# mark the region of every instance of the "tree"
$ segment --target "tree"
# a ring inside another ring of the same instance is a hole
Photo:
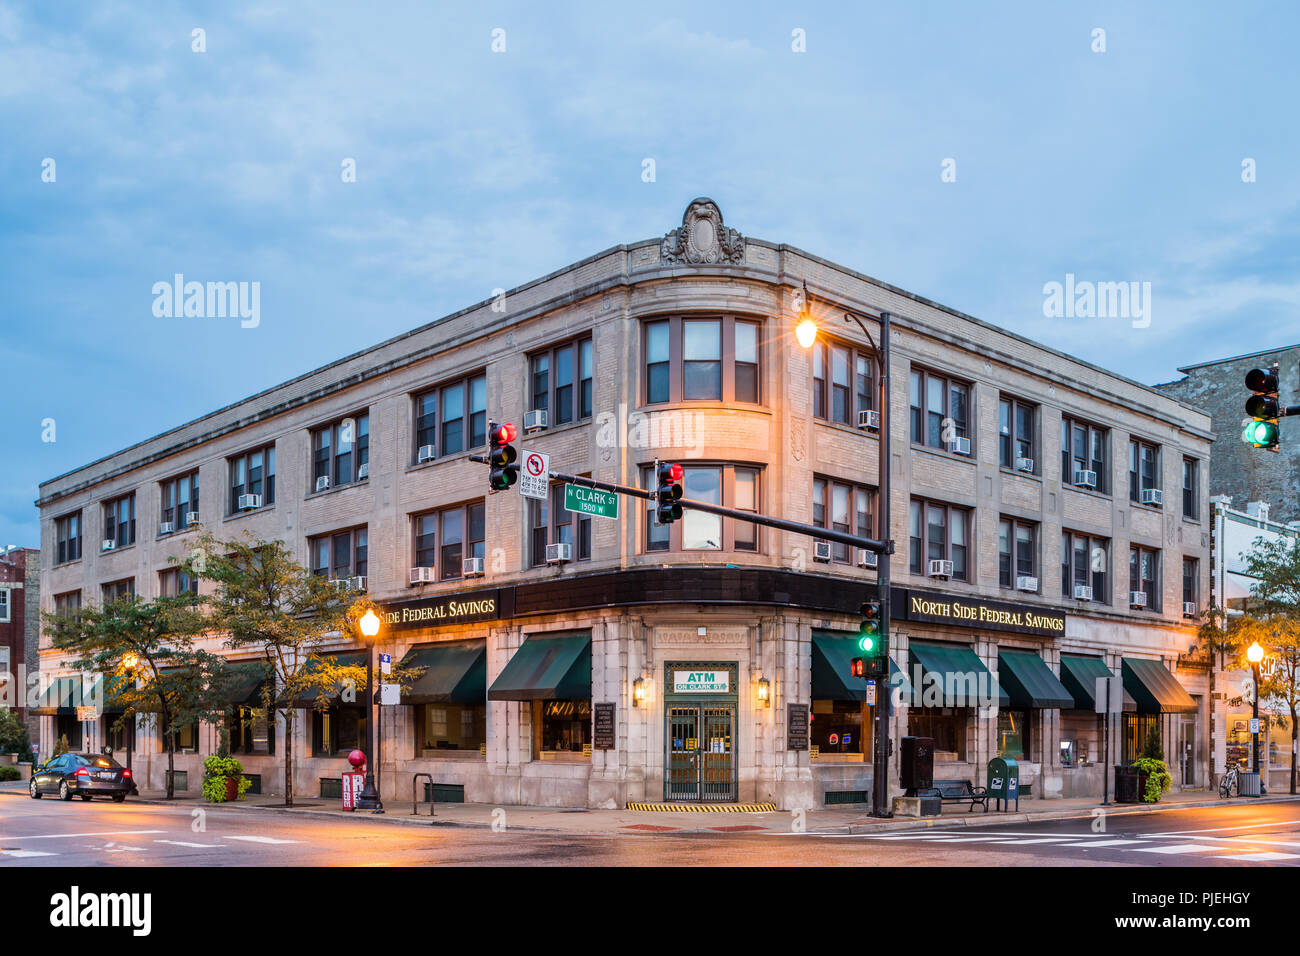
[[[104,605],[83,607],[76,618],[46,613],[45,625],[52,634],[54,648],[79,655],[72,666],[101,675],[100,694],[109,697],[129,721],[139,714],[154,714],[168,757],[166,797],[172,799],[176,734],[182,728],[201,720],[211,722],[222,715],[235,676],[222,657],[194,648],[195,637],[205,629],[200,597],[187,594],[176,597],[162,597],[146,603],[132,595]]]
[[[1163,762],[1165,758],[1162,743],[1158,722],[1154,722],[1150,728],[1140,758],[1147,758]]]
[[[1209,698],[1211,705],[1207,710],[1207,721],[1206,740],[1214,741],[1215,735],[1215,723],[1216,709],[1213,703],[1216,699],[1217,679],[1227,660],[1234,658],[1239,652],[1239,638],[1234,629],[1227,628],[1228,620],[1226,608],[1212,604],[1207,610],[1198,631],[1198,644],[1204,648],[1209,662]],[[1213,779],[1214,769],[1211,765],[1211,773]],[[1211,753],[1211,764],[1213,763],[1213,753]]]
[[[25,724],[19,720],[15,710],[6,708],[0,708],[0,753],[16,753],[20,762],[30,762],[33,758],[28,730]]]
[[[1260,666],[1258,695],[1261,709],[1266,701],[1286,706],[1289,714],[1292,743],[1290,794],[1297,793],[1297,760],[1300,743],[1300,728],[1297,724],[1297,712],[1300,707],[1300,556],[1300,535],[1270,540],[1258,538],[1247,558],[1246,572],[1255,579],[1248,614],[1234,622],[1239,649],[1257,641],[1267,655]],[[1242,651],[1241,664],[1243,668],[1251,668]]]
[[[260,653],[268,679],[263,690],[263,704],[282,718],[285,726],[284,767],[285,806],[293,806],[293,742],[297,712],[307,694],[315,693],[314,707],[324,710],[341,689],[345,699],[355,699],[356,689],[364,684],[364,668],[339,664],[323,653],[330,642],[358,636],[353,624],[358,614],[351,606],[373,606],[369,601],[353,602],[348,591],[301,567],[283,541],[255,541],[249,534],[232,541],[219,541],[208,531],[200,536],[199,555],[183,564],[190,571],[217,584],[207,625],[210,632],[221,635],[230,649],[254,648]]]

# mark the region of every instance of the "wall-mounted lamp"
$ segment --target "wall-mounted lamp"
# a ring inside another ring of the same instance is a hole
[[[757,699],[759,706],[767,708],[771,707],[770,683],[766,677],[760,677],[757,683]]]
[[[639,677],[634,680],[632,688],[633,706],[638,707],[644,706],[647,699],[647,682],[643,677]]]

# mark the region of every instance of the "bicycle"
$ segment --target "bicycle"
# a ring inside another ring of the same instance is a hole
[[[1219,784],[1219,792],[1221,799],[1228,799],[1233,796],[1239,795],[1238,768],[1234,766],[1227,769]]]

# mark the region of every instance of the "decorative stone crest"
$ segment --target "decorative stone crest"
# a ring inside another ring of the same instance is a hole
[[[684,214],[682,225],[666,234],[661,247],[661,262],[666,263],[706,264],[721,263],[740,264],[744,262],[745,240],[736,229],[725,227],[719,208],[710,198],[698,198],[690,203]]]

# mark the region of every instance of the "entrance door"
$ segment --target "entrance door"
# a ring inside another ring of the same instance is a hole
[[[1196,785],[1195,774],[1195,721],[1184,719],[1180,721],[1179,739],[1179,758],[1181,769],[1181,785],[1190,787]]]
[[[736,800],[737,788],[733,748],[735,705],[675,705],[667,708],[667,770],[665,785],[665,799],[669,801],[698,802],[730,802]]]

